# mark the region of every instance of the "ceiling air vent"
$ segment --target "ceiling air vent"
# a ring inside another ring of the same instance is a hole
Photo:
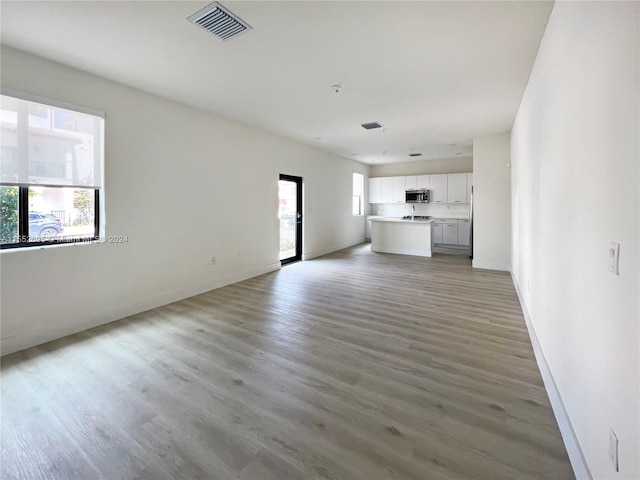
[[[364,123],[360,125],[363,128],[368,130],[371,129],[382,128],[382,125],[377,122],[371,122],[369,123]]]
[[[216,2],[214,2],[187,18],[192,23],[200,27],[224,41],[234,38],[244,32],[251,29],[249,25]]]
[[[422,156],[422,153],[409,153],[408,155],[411,157],[417,157]]]

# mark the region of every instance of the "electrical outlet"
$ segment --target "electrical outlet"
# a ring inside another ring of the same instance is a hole
[[[216,257],[214,256],[213,255],[210,259],[210,265],[215,265],[216,263]]]
[[[618,451],[618,439],[613,430],[610,429],[609,434],[609,460],[613,467],[615,472],[619,472]]]
[[[619,276],[619,258],[620,244],[614,241],[610,241],[609,258],[609,271],[614,274]]]

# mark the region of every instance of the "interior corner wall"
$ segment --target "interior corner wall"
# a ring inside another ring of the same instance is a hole
[[[278,182],[280,173],[303,177],[304,209],[303,256],[307,259],[365,241],[365,220],[352,215],[352,172],[367,175],[367,166],[236,123],[3,45],[1,59],[2,87],[98,110],[105,112],[105,184],[106,234],[127,236],[128,243],[106,243],[9,250],[1,252],[1,345],[3,355],[240,280],[279,268]],[[210,265],[210,257],[216,256],[216,265]]]
[[[578,443],[593,479],[640,479],[640,244],[640,74],[640,4],[636,2],[555,2],[511,135],[512,163],[513,249],[512,266],[513,276]],[[609,430],[614,430],[619,442],[619,473],[608,459]],[[609,272],[610,241],[620,243],[619,276]]]
[[[474,138],[473,143],[473,254],[473,267],[507,271],[510,270],[511,250],[511,212],[510,135],[508,131]]]

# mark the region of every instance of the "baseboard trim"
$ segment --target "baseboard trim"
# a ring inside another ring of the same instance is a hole
[[[561,396],[550,369],[536,333],[521,289],[516,278],[512,273],[512,279],[522,309],[530,339],[532,344],[536,360],[557,422],[575,475],[577,480],[592,480],[592,476],[567,412]]]
[[[472,268],[495,270],[500,271],[505,271],[510,272],[512,267],[508,264],[499,263],[499,262],[484,261],[473,259],[472,262]]]
[[[408,249],[401,249],[389,247],[375,247],[372,243],[371,251],[377,253],[401,254],[414,256],[431,257],[432,255],[431,250],[425,249],[418,249],[414,250]]]
[[[119,320],[127,317],[219,288],[267,273],[281,269],[280,261],[272,264],[241,272],[195,286],[161,294],[156,296],[144,299],[122,306],[117,306],[100,314],[77,319],[67,323],[24,333],[2,339],[0,343],[0,351],[3,356],[9,354],[74,334],[92,328]]]
[[[351,241],[341,245],[335,245],[331,247],[318,252],[309,252],[303,253],[302,258],[303,261],[309,260],[341,250],[366,242],[365,241],[364,237],[363,237],[355,241]]]

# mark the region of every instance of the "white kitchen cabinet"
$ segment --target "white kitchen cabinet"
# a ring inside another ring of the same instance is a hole
[[[405,203],[405,192],[406,188],[404,175],[399,177],[391,177],[392,181],[392,196],[391,203]]]
[[[447,174],[447,203],[467,203],[467,174],[465,173]]]
[[[369,203],[381,203],[381,178],[369,178]]]
[[[442,227],[442,243],[449,245],[458,245],[458,222],[454,223],[445,223]]]
[[[416,189],[417,187],[417,183],[418,177],[416,176],[405,176],[405,189],[408,190]]]
[[[416,188],[419,189],[430,189],[430,175],[418,175],[417,177],[417,181]]]
[[[452,222],[443,224],[443,244],[456,245],[458,244],[458,225],[456,221]]]
[[[448,203],[448,197],[447,174],[438,174],[429,176],[430,188],[430,203]]]
[[[393,193],[393,184],[392,177],[380,177],[381,183],[381,190],[380,203],[392,203]]]
[[[473,182],[473,173],[467,173],[466,176],[467,185],[466,192],[466,203],[471,203],[471,198]]]
[[[470,228],[470,224],[469,220],[458,220],[457,241],[458,245],[468,246],[469,244]]]
[[[433,223],[432,226],[432,233],[433,243],[436,244],[442,244],[443,242],[443,225],[438,223]]]

